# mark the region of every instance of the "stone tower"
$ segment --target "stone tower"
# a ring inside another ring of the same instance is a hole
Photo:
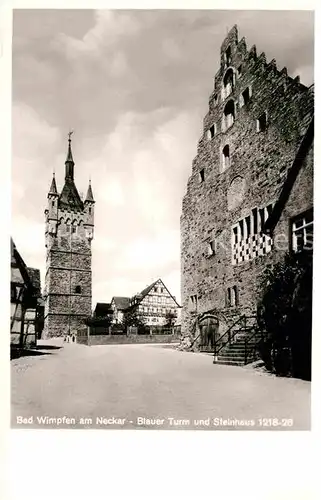
[[[49,202],[45,211],[46,223],[45,237],[46,247],[45,306],[45,317],[44,336],[47,338],[76,333],[79,328],[83,328],[85,318],[91,315],[92,287],[92,265],[91,244],[94,234],[94,200],[90,182],[85,200],[82,200],[77,190],[74,180],[74,165],[71,146],[71,132],[68,141],[68,150],[65,165],[65,181],[62,191],[58,193],[54,174],[47,197]]]

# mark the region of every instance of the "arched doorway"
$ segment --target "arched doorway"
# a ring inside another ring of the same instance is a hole
[[[200,319],[199,323],[200,333],[200,350],[213,352],[215,343],[219,336],[218,329],[219,331],[219,321],[217,317],[212,315],[207,315]]]

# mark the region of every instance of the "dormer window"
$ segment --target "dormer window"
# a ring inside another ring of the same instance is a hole
[[[230,154],[229,145],[225,145],[222,151],[222,170],[226,170],[230,165]]]
[[[224,99],[226,98],[233,92],[235,84],[234,76],[234,72],[232,68],[231,68],[229,69],[228,69],[224,77],[223,81],[222,94],[222,98]]]
[[[223,130],[226,130],[233,125],[235,118],[235,105],[233,100],[229,100],[226,105],[224,109],[223,124]]]

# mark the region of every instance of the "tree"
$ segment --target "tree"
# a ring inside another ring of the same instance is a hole
[[[268,268],[263,276],[261,283],[262,294],[258,307],[258,319],[259,327],[266,332],[266,337],[259,347],[261,356],[267,368],[280,375],[290,375],[309,380],[311,376],[312,302],[312,254],[308,252],[303,252],[296,254],[286,254],[282,261]]]
[[[177,317],[177,313],[171,310],[169,310],[166,312],[165,319],[165,326],[171,329],[174,325],[176,321]]]
[[[125,330],[129,327],[137,327],[138,331],[145,332],[146,328],[146,326],[145,322],[143,318],[139,316],[137,309],[133,307],[128,309],[124,312],[122,324]]]

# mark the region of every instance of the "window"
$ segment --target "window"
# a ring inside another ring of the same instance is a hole
[[[292,250],[295,252],[308,251],[313,249],[313,212],[314,211],[310,210],[292,220],[291,226],[292,234]]]
[[[235,284],[232,288],[232,301],[234,306],[238,306],[239,304],[239,299],[238,288]]]
[[[257,123],[257,131],[260,132],[264,132],[267,128],[267,113],[265,112],[258,118]]]
[[[76,226],[73,225],[72,228],[72,233],[76,233]]]
[[[190,309],[195,311],[197,310],[197,306],[198,300],[196,293],[195,295],[191,295],[190,298]]]
[[[214,103],[215,105],[218,104],[218,94],[215,94],[214,97]]]
[[[91,215],[92,211],[91,207],[89,207],[89,215]]]
[[[77,294],[81,294],[81,286],[79,285],[78,284],[75,288],[75,293]]]
[[[205,180],[205,172],[204,168],[200,170],[199,175],[199,179],[200,183],[204,182]]]
[[[213,240],[208,242],[208,255],[209,257],[215,255],[216,251],[216,247],[215,240]]]
[[[226,299],[226,306],[229,307],[236,307],[239,305],[238,288],[235,284],[233,287],[229,287],[227,290]]]
[[[222,97],[224,99],[226,98],[233,92],[234,88],[234,73],[232,68],[231,68],[229,69],[228,69],[225,75],[223,80]]]
[[[215,122],[209,129],[207,132],[207,136],[208,140],[210,140],[216,135],[217,129]]]
[[[225,59],[227,66],[230,65],[231,61],[231,48],[230,46],[226,49],[225,54]]]
[[[231,307],[231,302],[232,298],[231,297],[231,290],[230,286],[227,290],[227,296],[226,300],[227,298],[226,302],[228,303],[226,303],[227,307]]]
[[[161,287],[160,289],[160,293],[163,293],[164,289]]]
[[[55,201],[53,199],[52,203],[52,207],[56,206],[55,205]]]
[[[249,87],[247,87],[242,93],[240,97],[240,107],[247,105],[249,103],[251,95],[251,92]]]
[[[241,77],[242,73],[243,73],[243,69],[242,65],[240,65],[237,70],[237,76],[240,77]]]
[[[222,169],[224,170],[228,168],[229,168],[230,164],[230,154],[229,145],[225,145],[222,151]]]
[[[225,130],[232,126],[234,122],[235,118],[235,107],[234,102],[233,100],[229,100],[226,105],[224,109],[223,124],[223,130]]]

